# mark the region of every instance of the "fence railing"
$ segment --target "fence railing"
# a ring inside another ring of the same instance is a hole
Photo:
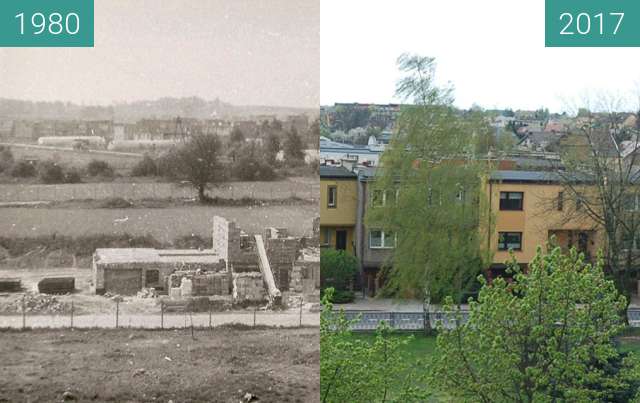
[[[73,304],[63,312],[49,314],[28,312],[23,302],[22,312],[13,314],[0,314],[0,328],[22,329],[33,328],[102,328],[106,329],[125,328],[165,329],[184,328],[193,328],[197,329],[212,328],[222,325],[237,324],[253,327],[259,326],[286,327],[319,326],[319,312],[305,312],[302,306],[284,311],[259,310],[258,308],[232,311],[200,310],[191,310],[187,307],[180,309],[171,308],[163,303],[159,304],[157,311],[142,313],[122,312],[122,305],[115,303],[112,312],[104,313],[89,313],[79,312],[75,309]]]
[[[386,321],[389,326],[394,329],[404,331],[420,331],[425,329],[425,312],[393,312],[371,311],[344,311],[345,318],[354,322],[351,328],[355,331],[374,331],[378,326],[381,321]],[[451,315],[443,311],[432,311],[429,315],[431,328],[435,328],[440,322],[446,328],[452,328],[455,324],[455,320],[451,320]],[[640,327],[640,307],[630,307],[627,311],[627,319],[630,327]],[[463,322],[468,321],[469,312],[461,309],[460,314]],[[360,319],[355,321],[358,317]]]

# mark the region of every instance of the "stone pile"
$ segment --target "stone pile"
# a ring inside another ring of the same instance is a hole
[[[138,291],[137,296],[137,298],[155,298],[158,296],[156,291],[155,288],[143,288],[142,290]]]
[[[59,301],[56,297],[44,294],[26,293],[24,300],[24,309],[26,313],[59,314],[68,313],[71,309],[70,305],[64,302]],[[21,297],[19,297],[6,304],[0,305],[0,312],[5,313],[22,313],[23,301]]]

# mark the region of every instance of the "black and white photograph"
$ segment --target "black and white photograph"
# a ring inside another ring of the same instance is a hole
[[[319,246],[319,1],[144,0],[140,1],[96,0],[94,47],[0,48],[0,402],[311,402],[319,400],[320,251]]]

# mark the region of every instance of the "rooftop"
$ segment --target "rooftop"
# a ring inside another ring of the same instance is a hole
[[[95,250],[95,260],[100,263],[107,264],[144,263],[218,263],[220,259],[219,255],[210,250],[181,249],[165,250],[146,248],[104,248]]]
[[[342,166],[332,166],[320,165],[320,178],[336,178],[353,179],[357,178],[357,175],[346,168]]]

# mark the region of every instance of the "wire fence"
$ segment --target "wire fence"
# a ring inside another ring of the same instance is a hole
[[[319,313],[304,311],[304,303],[297,308],[280,311],[264,310],[253,308],[240,311],[217,311],[211,306],[207,309],[191,309],[161,302],[157,312],[147,313],[123,313],[119,302],[114,303],[113,313],[77,313],[73,301],[65,312],[48,314],[28,312],[23,299],[21,314],[0,314],[0,328],[22,329],[49,328],[61,329],[66,328],[72,329],[93,328],[115,329],[120,328],[167,329],[211,329],[223,325],[238,324],[250,327],[261,327],[259,326],[293,328],[298,327],[319,326]]]

